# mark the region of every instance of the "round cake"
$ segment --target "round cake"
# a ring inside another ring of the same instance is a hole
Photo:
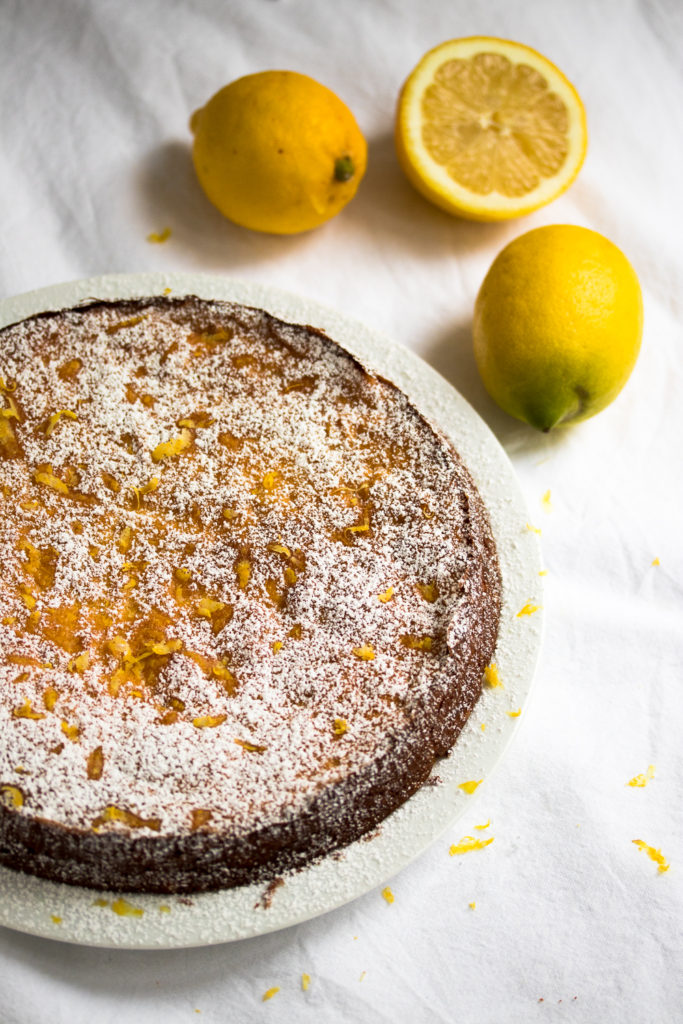
[[[395,386],[373,374],[319,330],[285,323],[258,309],[191,297],[102,302],[32,317],[0,332],[0,863],[60,882],[127,891],[188,893],[271,880],[368,834],[426,781],[436,760],[449,751],[481,693],[483,671],[494,655],[500,611],[500,573],[487,513],[471,478],[454,449]]]

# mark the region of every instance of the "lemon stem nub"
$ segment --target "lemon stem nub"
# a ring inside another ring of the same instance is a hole
[[[339,182],[345,182],[351,179],[355,173],[355,167],[352,159],[349,155],[336,159],[334,167],[334,179]]]

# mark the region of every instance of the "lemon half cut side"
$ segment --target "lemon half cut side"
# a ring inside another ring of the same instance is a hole
[[[500,220],[524,215],[556,198],[571,185],[584,160],[587,143],[586,115],[579,95],[565,76],[545,57],[521,43],[494,38],[472,37],[444,42],[426,54],[407,79],[399,96],[395,129],[396,148],[399,161],[409,180],[425,197],[452,214],[475,220]]]

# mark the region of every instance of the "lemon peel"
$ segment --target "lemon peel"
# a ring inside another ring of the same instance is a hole
[[[367,145],[349,108],[329,89],[308,76],[289,71],[273,70],[247,75],[227,85],[191,116],[190,128],[194,136],[193,159],[199,182],[210,201],[229,219],[252,230],[278,234],[291,234],[313,229],[337,214],[354,196],[366,169]]]
[[[449,849],[449,856],[461,855],[471,851],[483,849],[494,841],[494,836],[487,839],[480,839],[470,836],[465,836],[456,844],[452,844]]]
[[[641,850],[646,853],[651,860],[657,864],[659,873],[666,873],[669,869],[670,865],[662,854],[660,849],[657,849],[649,845],[640,839],[635,839],[631,841]]]
[[[504,688],[498,671],[496,663],[492,663],[484,668],[484,679],[487,685],[492,688]]]
[[[504,411],[541,431],[585,420],[608,406],[624,387],[637,360],[642,338],[643,308],[639,280],[625,255],[607,237],[577,225],[557,224],[534,229],[514,239],[495,258],[481,286],[475,304],[473,323],[474,355],[487,392]],[[549,492],[544,499],[549,512]]]
[[[642,773],[637,775],[628,781],[626,785],[630,787],[644,788],[650,780],[654,779],[655,775],[655,765],[649,765],[645,773]]]
[[[165,227],[159,232],[152,232],[147,235],[147,242],[154,244],[164,244],[171,236],[171,227]]]
[[[527,602],[517,614],[516,617],[521,618],[519,617],[529,616],[533,614],[539,610],[541,606],[535,605],[531,602]]]
[[[458,789],[459,788],[469,795],[473,794],[479,786],[483,781],[483,778],[479,780],[473,780],[467,781],[458,785]]]

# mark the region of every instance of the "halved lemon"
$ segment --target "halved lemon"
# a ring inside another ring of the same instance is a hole
[[[578,94],[566,77],[545,57],[521,43],[486,37],[473,37],[447,41],[426,53],[405,82],[398,101],[395,136],[398,158],[410,182],[432,202],[454,214],[474,220],[501,220],[526,214],[558,197],[573,182],[584,160],[587,143],[585,110]]]

